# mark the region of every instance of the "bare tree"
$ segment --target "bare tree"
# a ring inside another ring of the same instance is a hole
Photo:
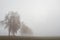
[[[0,23],[5,22],[5,26],[6,24],[5,28],[8,28],[9,35],[10,37],[10,33],[14,34],[12,35],[15,36],[15,32],[16,34],[20,27],[20,18],[17,12],[14,12],[12,11],[10,12],[5,16],[5,20],[4,21],[0,21],[2,22]]]
[[[25,35],[32,35],[33,33],[31,29],[26,25],[22,22],[21,31],[20,30],[21,34],[22,35],[24,36]]]

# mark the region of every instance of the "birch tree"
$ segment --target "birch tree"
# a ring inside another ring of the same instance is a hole
[[[14,12],[12,11],[10,12],[6,15],[4,20],[0,22],[3,23],[4,21],[5,27],[6,28],[8,28],[9,35],[10,37],[10,32],[14,37],[15,35],[20,28],[20,18],[17,12]]]

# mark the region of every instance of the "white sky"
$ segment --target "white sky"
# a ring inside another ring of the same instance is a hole
[[[9,11],[18,11],[18,13],[19,13],[21,17],[21,21],[24,21],[30,28],[31,26],[31,28],[33,31],[35,35],[44,36],[60,36],[60,30],[59,32],[60,28],[59,30],[60,26],[60,24],[59,26],[60,21],[59,17],[60,19],[60,13],[59,15],[60,11],[60,0],[0,0],[0,20],[4,19],[4,17],[8,12]],[[6,32],[3,28],[3,25],[0,29],[0,34],[3,35],[3,34],[7,34],[7,29]]]

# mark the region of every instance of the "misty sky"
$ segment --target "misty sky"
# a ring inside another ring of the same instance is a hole
[[[60,36],[60,0],[0,0],[0,20],[3,20],[5,16],[8,12],[9,11],[16,11],[20,14],[21,20],[22,21],[31,28],[34,34],[34,35],[45,36]],[[4,29],[4,26],[0,25],[0,35],[4,35],[2,34],[6,35],[8,33],[7,29]],[[19,34],[19,33],[18,32],[18,34]]]

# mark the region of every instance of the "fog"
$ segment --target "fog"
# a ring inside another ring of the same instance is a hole
[[[31,28],[34,34],[34,35],[39,36],[60,36],[60,24],[59,26],[60,22],[60,2],[59,4],[60,0],[0,0],[0,20],[3,20],[6,14],[10,11],[17,11],[19,13],[21,20],[22,21]],[[6,28],[5,30],[3,25],[0,25],[0,35],[7,35],[8,34],[7,30]],[[18,31],[17,36],[19,33]]]

